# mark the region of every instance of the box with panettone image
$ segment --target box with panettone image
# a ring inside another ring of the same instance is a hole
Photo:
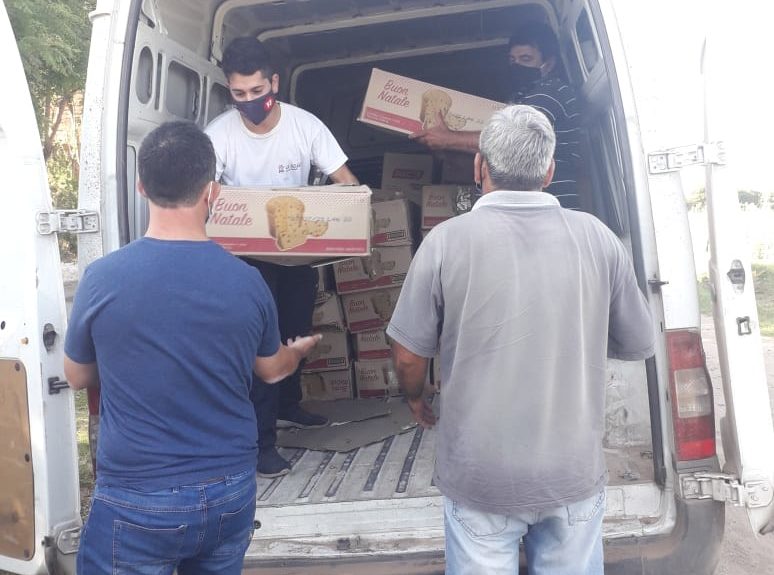
[[[392,131],[409,134],[437,125],[439,116],[451,130],[480,131],[493,113],[506,105],[501,103],[374,68],[372,72],[361,112],[357,120]]]
[[[343,295],[341,298],[348,329],[353,333],[387,327],[394,311],[400,292],[400,287],[387,289]]]
[[[212,215],[207,224],[207,232],[211,239],[236,255],[250,256],[256,259],[287,265],[319,264],[349,257],[369,254],[371,238],[371,216],[370,189],[366,186],[347,186],[334,185],[297,188],[248,188],[223,186],[213,205]]]

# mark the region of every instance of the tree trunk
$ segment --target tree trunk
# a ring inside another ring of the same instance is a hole
[[[47,131],[43,148],[44,158],[47,161],[52,152],[56,135],[63,118],[64,114],[67,109],[71,96],[65,96],[60,99],[57,105],[57,110],[54,122]]]

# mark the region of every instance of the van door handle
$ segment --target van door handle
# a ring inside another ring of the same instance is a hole
[[[69,387],[69,382],[62,380],[55,376],[56,377],[49,377],[47,381],[48,381],[48,391],[50,395],[59,394],[60,390],[65,389]]]
[[[662,286],[669,284],[669,281],[662,280],[658,279],[651,279],[647,281],[649,282],[648,283],[653,289],[660,290]]]

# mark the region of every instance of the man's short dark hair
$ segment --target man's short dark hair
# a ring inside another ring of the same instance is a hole
[[[138,164],[139,176],[149,200],[155,204],[165,208],[194,205],[198,200],[205,185],[215,179],[216,161],[214,149],[209,137],[193,123],[184,121],[175,121],[162,124],[146,136],[141,145],[138,156]]]
[[[269,80],[275,71],[269,52],[261,42],[253,37],[240,37],[233,40],[224,51],[221,65],[224,73],[227,78],[234,73],[249,76],[259,71]]]
[[[509,42],[509,49],[515,46],[531,46],[539,50],[544,61],[551,57],[559,58],[558,42],[552,29],[547,24],[539,22],[531,22],[520,25],[513,33]]]

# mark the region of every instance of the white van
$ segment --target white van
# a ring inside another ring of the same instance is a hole
[[[281,59],[281,98],[314,112],[329,126],[349,156],[351,170],[365,183],[378,186],[384,151],[423,151],[404,137],[387,134],[355,121],[372,66],[497,100],[503,97],[502,75],[509,32],[519,21],[541,19],[558,32],[564,65],[580,96],[587,134],[588,206],[628,245],[643,292],[647,295],[661,337],[655,357],[640,363],[608,363],[605,448],[610,477],[604,526],[606,574],[712,573],[718,559],[726,502],[746,507],[755,533],[774,530],[774,440],[748,256],[725,228],[734,209],[735,194],[723,194],[725,171],[709,144],[671,151],[651,148],[659,117],[638,99],[638,61],[622,50],[627,31],[637,26],[636,14],[626,22],[617,20],[612,0],[98,0],[93,23],[83,126],[79,212],[52,211],[33,111],[6,15],[0,10],[0,77],[5,79],[0,108],[0,199],[0,569],[22,574],[72,573],[81,528],[73,398],[63,379],[62,352],[66,315],[55,231],[79,232],[79,268],[141,236],[147,227],[147,205],[135,189],[137,148],[145,135],[164,120],[187,119],[204,126],[230,104],[219,62],[224,46],[236,36],[255,34]],[[435,433],[418,430],[346,454],[285,449],[294,471],[281,479],[259,479],[254,538],[246,556],[249,573],[443,573],[442,499],[432,480]],[[727,414],[721,425],[727,466],[721,471],[716,454],[713,395],[702,352],[695,268],[678,166],[698,162],[707,164],[713,249],[712,282]],[[97,438],[97,413],[92,414],[92,438]]]

